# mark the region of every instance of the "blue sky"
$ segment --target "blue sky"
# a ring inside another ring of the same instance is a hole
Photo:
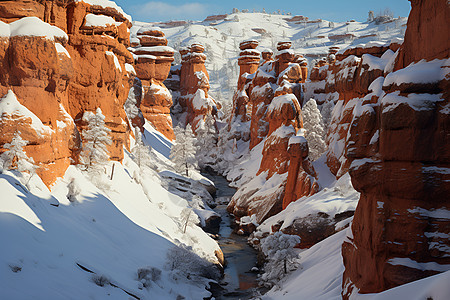
[[[294,15],[305,15],[312,19],[320,18],[333,21],[346,21],[352,19],[364,22],[367,18],[368,11],[372,10],[376,13],[388,8],[394,13],[394,16],[408,16],[410,9],[410,2],[406,0],[378,0],[374,1],[362,0],[291,0],[285,1],[269,0],[223,0],[219,1],[197,0],[188,1],[172,0],[159,1],[137,0],[114,0],[129,14],[131,14],[134,20],[145,21],[190,20],[203,20],[207,15],[230,13],[235,6],[240,10],[245,9],[261,11],[264,7],[267,12],[272,12],[278,10],[290,12]]]

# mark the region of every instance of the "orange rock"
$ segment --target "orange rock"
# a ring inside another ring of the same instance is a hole
[[[54,39],[32,36],[13,36],[9,38],[2,38],[3,43],[0,47],[0,66],[4,67],[0,75],[0,92],[4,95],[8,89],[12,89],[20,103],[34,114],[49,130],[45,135],[32,137],[33,128],[13,117],[2,121],[2,130],[5,134],[0,142],[0,146],[9,141],[13,133],[11,127],[13,122],[31,143],[26,148],[27,154],[34,159],[39,168],[37,172],[48,186],[64,174],[71,161],[77,162],[81,144],[79,132],[84,128],[80,118],[86,110],[94,110],[99,106],[106,117],[107,126],[111,129],[111,136],[113,143],[109,149],[111,159],[118,160],[123,159],[123,147],[128,145],[128,137],[129,129],[125,122],[126,118],[123,108],[132,79],[126,70],[125,64],[133,63],[133,57],[126,48],[129,44],[129,38],[126,34],[131,24],[117,9],[90,5],[83,2],[51,1],[10,1],[0,3],[0,19],[9,23],[23,17],[33,16],[58,27],[69,34],[69,39],[62,36]],[[89,14],[106,14],[122,25],[102,28],[95,28],[89,32],[84,28],[85,18]]]
[[[207,115],[214,115],[217,111],[217,105],[214,99],[208,95],[209,87],[209,76],[205,66],[206,55],[204,53],[204,47],[199,44],[192,44],[188,49],[184,48],[180,49],[180,53],[182,57],[182,64],[180,70],[180,93],[181,95],[178,101],[183,111],[187,112],[186,119],[186,124],[190,123],[194,132],[195,132],[200,121],[204,120]]]
[[[450,261],[448,254],[449,242],[442,234],[449,231],[448,219],[440,217],[436,212],[448,212],[448,201],[450,176],[447,171],[450,155],[448,129],[450,119],[444,108],[449,106],[450,100],[448,91],[449,81],[447,77],[438,82],[427,84],[407,83],[383,88],[385,94],[382,99],[365,99],[362,106],[371,107],[370,112],[353,117],[348,132],[347,157],[354,162],[349,166],[353,185],[361,194],[352,225],[352,236],[345,241],[342,247],[342,254],[345,267],[343,278],[343,298],[347,299],[356,287],[360,293],[372,293],[379,292],[438,273],[439,269],[421,268],[421,264],[449,265]],[[424,59],[449,58],[449,43],[447,39],[429,30],[445,26],[442,20],[447,20],[450,12],[448,5],[444,0],[426,1],[413,1],[404,43],[400,48],[395,66],[396,69],[405,68],[410,62]],[[409,105],[409,101],[395,105],[389,105],[386,99],[392,96],[401,97],[415,96],[417,100],[414,105],[426,105],[427,109],[416,109]],[[376,132],[380,138],[368,143],[368,136],[373,136]],[[437,95],[442,95],[440,101],[427,101]],[[428,93],[433,90],[434,96]],[[366,69],[361,73],[369,73]],[[437,73],[442,71],[436,68]]]
[[[450,40],[447,34],[442,34],[448,31],[448,24],[450,17],[450,8],[447,1],[443,0],[423,1],[425,0],[416,0],[411,2],[412,9],[411,9],[407,24],[407,30],[405,33],[405,39],[402,46],[402,50],[397,59],[394,70],[398,70],[407,66],[412,62],[416,62],[422,59],[430,60],[437,59],[447,59],[450,55]],[[430,17],[427,19],[423,18],[424,15]],[[416,38],[420,35],[420,39]]]
[[[163,32],[157,29],[153,29],[141,28],[136,35],[140,41],[140,45],[132,50],[135,58],[135,67],[137,76],[142,80],[143,93],[140,108],[145,119],[149,122],[166,137],[171,140],[175,138],[172,126],[172,120],[170,114],[170,108],[173,104],[172,100],[172,96],[169,91],[163,83],[168,77],[170,72],[171,64],[174,60],[174,50],[167,46],[167,41]]]

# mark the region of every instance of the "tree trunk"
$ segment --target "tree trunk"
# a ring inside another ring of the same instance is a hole
[[[113,178],[115,166],[114,162],[112,168],[110,179],[111,181]]]
[[[186,231],[190,216],[191,212],[190,210],[188,214],[189,215],[187,215],[185,224],[183,233],[187,232]]]

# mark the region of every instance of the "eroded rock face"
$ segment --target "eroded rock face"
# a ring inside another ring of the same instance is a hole
[[[249,96],[251,93],[253,86],[252,80],[256,71],[257,71],[260,61],[260,52],[256,48],[259,42],[252,40],[241,42],[240,47],[240,56],[238,60],[238,64],[240,68],[240,71],[237,90],[233,97],[233,107],[228,129],[233,132],[233,139],[247,141],[251,136],[247,133],[252,115],[252,106],[250,102]]]
[[[56,178],[63,175],[71,161],[76,162],[81,145],[79,133],[83,127],[81,117],[85,111],[93,111],[99,106],[106,117],[107,126],[111,129],[112,144],[109,148],[111,159],[119,160],[123,159],[123,146],[128,144],[128,130],[123,105],[126,99],[132,76],[126,64],[133,64],[133,58],[126,48],[129,44],[128,29],[132,24],[122,13],[111,7],[92,6],[83,2],[61,1],[0,1],[0,17],[3,34],[0,49],[0,63],[3,71],[0,75],[0,90],[2,98],[10,90],[14,93],[18,103],[39,119],[47,130],[37,134],[31,123],[17,121],[28,118],[16,113],[3,115],[0,125],[3,134],[0,145],[10,141],[15,131],[19,131],[29,143],[25,151],[39,167],[37,171],[45,183],[50,186]],[[99,15],[108,16],[112,21],[106,24],[88,21],[91,16],[95,19]]]
[[[449,175],[450,150],[448,129],[450,125],[449,66],[449,42],[447,38],[439,37],[428,31],[443,25],[450,15],[450,7],[445,0],[427,1],[413,1],[404,43],[397,55],[394,71],[384,68],[384,77],[379,77],[372,82],[369,94],[355,104],[348,134],[347,157],[352,160],[349,169],[353,185],[361,194],[352,225],[352,233],[343,244],[342,251],[345,268],[343,280],[343,297],[347,298],[356,287],[360,293],[378,292],[447,270],[450,263],[450,243],[448,237],[450,217],[448,196],[450,192]],[[412,76],[425,68],[433,75],[418,79]],[[424,47],[417,48],[419,36]],[[409,65],[413,61],[418,63]]]
[[[180,71],[180,96],[178,100],[183,112],[186,112],[186,118],[185,123],[191,125],[194,132],[195,133],[201,122],[203,122],[207,115],[215,115],[220,107],[213,98],[208,95],[209,87],[209,76],[205,66],[206,57],[203,45],[197,44],[193,44],[188,48],[181,49],[180,52],[182,59]]]
[[[251,111],[250,136],[250,148],[254,147],[263,141],[261,164],[254,180],[262,180],[263,186],[258,190],[253,190],[251,182],[239,189],[228,206],[228,210],[238,217],[255,215],[255,221],[259,223],[282,210],[285,203],[289,203],[298,199],[294,197],[313,193],[318,190],[314,169],[311,165],[305,167],[307,163],[307,151],[298,157],[298,147],[293,146],[289,148],[291,138],[296,137],[303,125],[300,101],[302,101],[301,95],[302,67],[293,61],[298,61],[289,42],[280,42],[277,48],[279,52],[274,61],[271,51],[264,51],[262,61],[254,74],[243,73],[237,99],[248,97],[248,105],[243,101],[234,101],[234,115],[243,106],[247,107],[241,111]],[[241,50],[246,47],[255,46],[253,42],[242,42]],[[243,50],[245,59],[241,61],[248,61],[248,53]],[[249,226],[240,226],[243,231],[249,230]],[[246,120],[247,113],[241,115],[241,120]],[[247,108],[250,103],[251,109]]]
[[[142,99],[140,102],[140,108],[145,119],[151,123],[154,127],[166,137],[171,140],[175,139],[170,113],[170,109],[173,103],[171,94],[163,82],[168,78],[172,62],[174,61],[174,50],[167,46],[167,40],[163,32],[157,28],[153,27],[149,28],[143,27],[137,31],[137,37],[133,44],[133,55],[135,60],[137,77],[141,78],[142,86]]]

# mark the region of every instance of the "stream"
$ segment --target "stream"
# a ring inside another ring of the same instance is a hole
[[[219,237],[218,242],[223,252],[225,258],[226,264],[224,271],[224,276],[219,283],[222,288],[219,292],[219,295],[215,295],[215,299],[251,299],[258,286],[257,281],[257,273],[251,271],[252,268],[256,266],[256,252],[252,247],[247,244],[247,237],[234,234],[231,226],[235,220],[226,210],[228,202],[237,190],[229,186],[227,180],[223,177],[218,175],[202,174],[214,182],[217,188],[215,199],[217,206],[214,210],[221,216],[222,220],[220,224]]]

